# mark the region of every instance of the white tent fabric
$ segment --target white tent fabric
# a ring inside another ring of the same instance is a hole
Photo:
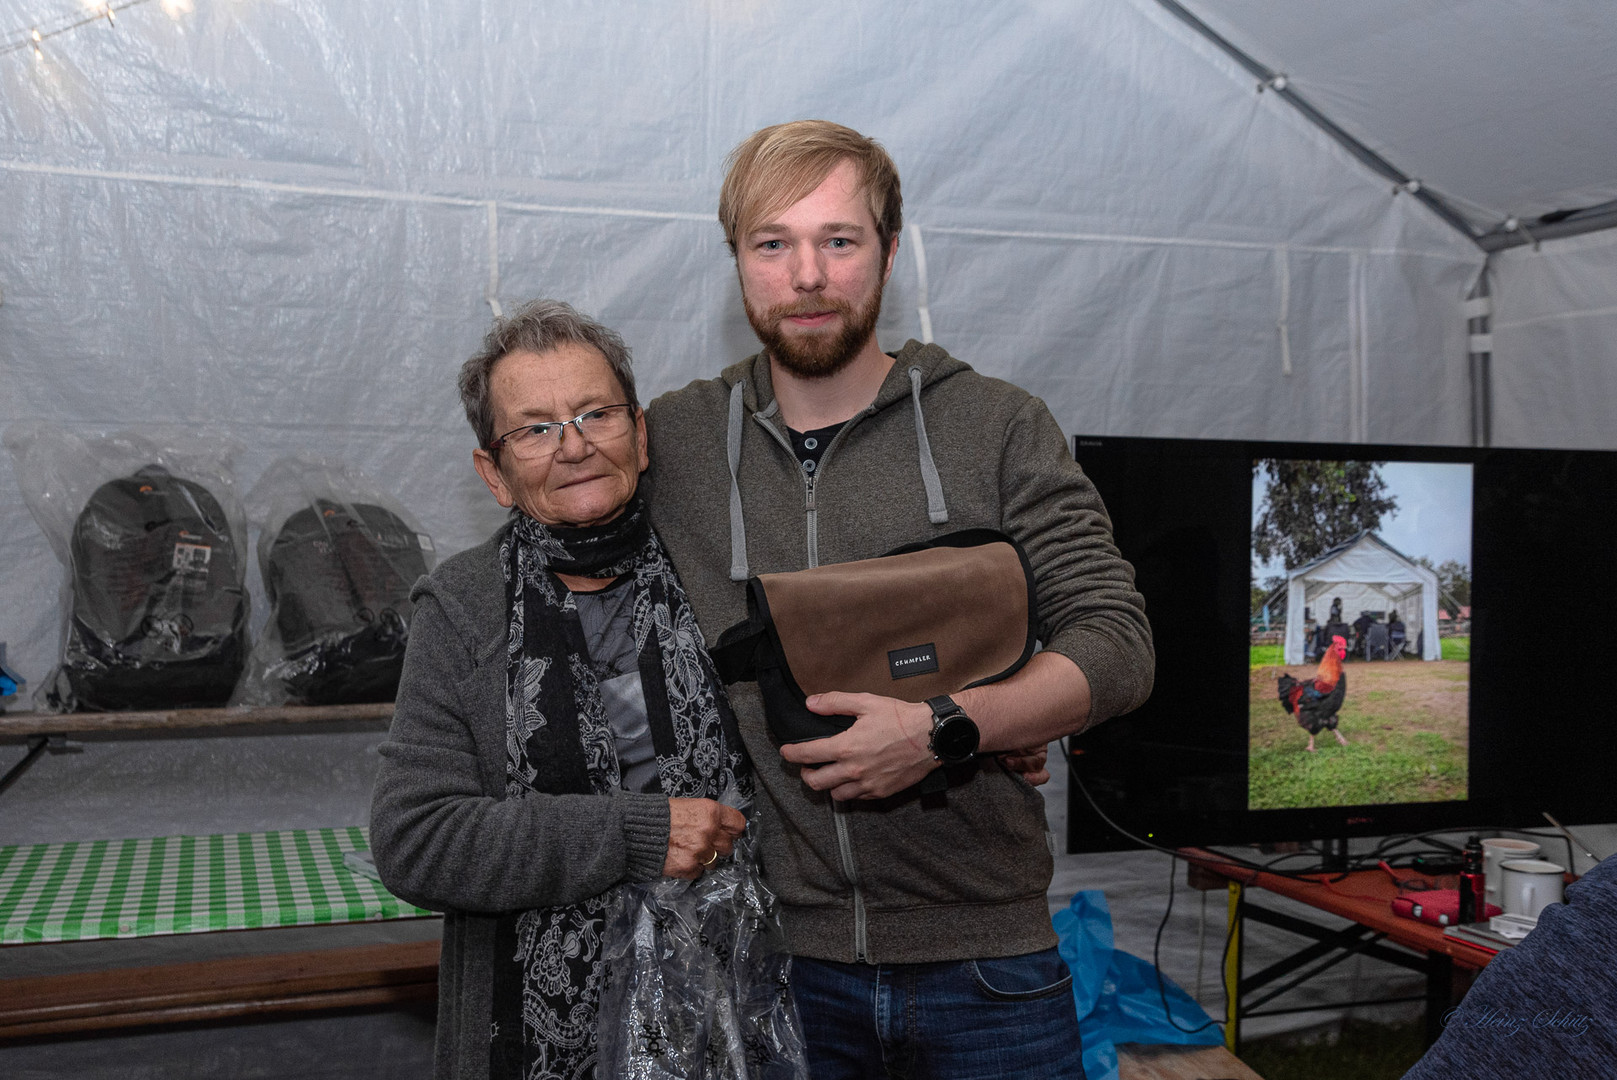
[[[1414,654],[1417,643],[1422,644],[1421,660],[1441,660],[1438,620],[1438,579],[1432,571],[1413,562],[1368,531],[1347,544],[1289,572],[1287,584],[1287,612],[1284,643],[1284,663],[1304,664],[1305,628],[1303,614],[1310,607],[1316,619],[1322,618],[1336,598],[1342,601],[1343,620],[1351,624],[1361,611],[1398,611],[1407,629],[1405,652]]]
[[[1609,449],[1617,447],[1617,230],[1608,230],[1503,252],[1493,257],[1502,285],[1494,299],[1494,432],[1497,445]]]
[[[726,151],[762,124],[823,115],[881,138],[903,172],[907,229],[878,333],[885,348],[932,335],[962,359],[1042,395],[1068,433],[1434,443],[1467,443],[1474,413],[1464,302],[1486,265],[1482,248],[1379,175],[1156,0],[1047,0],[876,5],[850,0],[498,0],[339,4],[315,0],[164,0],[55,35],[85,13],[81,0],[0,0],[0,59],[0,428],[26,419],[86,432],[171,424],[224,430],[245,446],[236,463],[243,490],[285,453],[328,455],[386,479],[447,555],[486,537],[502,516],[470,470],[471,439],[453,392],[453,375],[496,311],[538,294],[565,298],[625,332],[647,397],[705,375],[755,349],[713,213]],[[1506,0],[1448,0],[1411,17],[1399,4],[1189,4],[1310,93],[1367,143],[1487,219],[1611,197],[1617,181],[1609,138],[1617,26],[1597,0],[1558,6],[1565,25]],[[70,758],[47,757],[4,795],[7,842],[363,822],[378,735],[349,732],[174,741],[88,741]],[[1606,232],[1493,255],[1495,438],[1519,445],[1617,446],[1617,242]],[[11,666],[40,683],[58,651],[60,569],[0,465],[0,634]]]
[[[1617,201],[1617,142],[1598,134],[1617,130],[1617,21],[1607,0],[1561,0],[1552,6],[1525,5],[1516,0],[1458,0],[1413,4],[1398,0],[1363,0],[1349,5],[1323,0],[1193,0],[1189,5],[1223,36],[1278,71],[1329,118],[1412,177],[1453,200],[1464,217],[1482,232],[1509,218],[1525,221],[1547,214]]]
[[[1492,261],[1492,336],[1475,343],[1494,356],[1479,425],[1496,445],[1595,448],[1617,447],[1611,409],[1617,398],[1617,194],[1617,142],[1603,136],[1617,124],[1617,23],[1606,0],[1572,0],[1545,8],[1507,0],[1452,0],[1418,5],[1382,0],[1347,5],[1320,0],[1275,4],[1256,0],[1161,0],[1182,9],[1325,115],[1325,119],[1398,171],[1405,183],[1454,211],[1456,225],[1489,247],[1527,245],[1498,252]],[[1545,239],[1587,227],[1606,231],[1567,239]]]
[[[830,116],[882,138],[903,171],[909,223],[879,333],[888,348],[929,328],[957,356],[1044,396],[1068,432],[1454,443],[1470,437],[1465,328],[1458,306],[1482,265],[1481,252],[1411,199],[1394,195],[1293,110],[1253,86],[1220,51],[1149,0],[933,7],[719,2],[530,5],[501,0],[366,7],[301,0],[202,1],[175,21],[151,5],[43,43],[43,62],[24,52],[0,56],[0,351],[7,377],[0,416],[95,430],[162,422],[225,427],[248,447],[238,462],[244,485],[289,451],[324,453],[391,480],[446,554],[486,536],[499,516],[469,468],[470,439],[452,390],[453,370],[484,330],[492,308],[541,294],[566,298],[626,333],[648,396],[706,374],[754,349],[713,213],[725,152],[758,125],[809,115]],[[25,676],[42,678],[55,648],[57,567],[0,469],[0,636]],[[27,27],[37,15],[19,0],[0,0],[0,26]]]

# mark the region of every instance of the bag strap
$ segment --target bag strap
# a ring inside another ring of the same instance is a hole
[[[708,650],[720,679],[726,685],[746,681],[755,681],[767,638],[767,602],[761,605],[758,601],[762,594],[761,584],[755,575],[747,581],[747,618],[727,628]]]

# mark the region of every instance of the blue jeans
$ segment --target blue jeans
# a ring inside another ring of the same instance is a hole
[[[876,1076],[914,1080],[1002,1080],[1006,1078],[1083,1078],[1082,1048],[1070,973],[1056,949],[1013,957],[918,964],[875,965],[838,963],[795,957],[790,982],[803,1025],[812,1080],[867,1080]]]

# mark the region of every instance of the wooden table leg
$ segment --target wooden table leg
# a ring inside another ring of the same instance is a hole
[[[1429,1048],[1442,1034],[1443,1026],[1454,999],[1454,966],[1452,958],[1445,954],[1433,951],[1427,954],[1427,983],[1425,1029],[1425,1046]]]

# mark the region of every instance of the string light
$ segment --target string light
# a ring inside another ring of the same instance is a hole
[[[0,55],[31,48],[37,60],[44,61],[42,45],[44,41],[105,20],[108,25],[115,28],[117,13],[153,2],[153,0],[123,0],[119,2],[103,2],[99,0],[84,0],[85,14],[67,15],[44,25],[43,29],[38,25],[7,35],[0,46]],[[160,0],[160,8],[173,19],[194,11],[194,0]]]

